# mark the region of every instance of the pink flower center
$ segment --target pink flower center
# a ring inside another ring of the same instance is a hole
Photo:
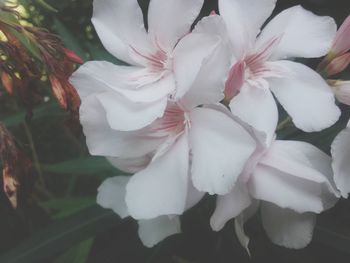
[[[167,136],[171,134],[177,134],[183,131],[186,125],[188,125],[188,121],[186,117],[186,114],[183,109],[182,109],[175,103],[170,103],[165,111],[163,117],[155,121],[156,122],[152,125],[151,132],[158,136]]]

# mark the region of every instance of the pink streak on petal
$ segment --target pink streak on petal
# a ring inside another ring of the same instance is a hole
[[[210,15],[217,15],[216,11],[214,10],[213,9],[210,13]]]
[[[333,56],[338,56],[350,50],[350,15],[349,15],[340,27],[336,35],[336,36],[335,40],[331,49],[331,52]]]
[[[237,95],[244,82],[246,63],[242,60],[233,65],[229,73],[228,79],[227,80],[225,84],[225,98],[224,100],[228,102],[236,95]]]

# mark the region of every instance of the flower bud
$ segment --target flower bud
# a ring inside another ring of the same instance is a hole
[[[83,64],[84,62],[76,53],[71,50],[70,50],[66,48],[64,48],[64,51],[65,55],[68,59],[69,60],[74,63],[79,64]]]
[[[49,77],[51,84],[53,93],[60,105],[63,109],[67,110],[68,106],[66,93],[61,83],[61,82],[56,76],[52,75]]]
[[[335,40],[333,44],[330,52],[332,56],[338,56],[350,50],[350,15],[349,15],[340,27],[336,35]]]
[[[350,105],[350,81],[334,80],[328,80],[328,82],[330,85],[338,101],[344,104],[349,105]]]
[[[10,75],[7,73],[3,71],[1,75],[1,78],[2,84],[5,89],[9,94],[13,94],[13,81]]]
[[[349,52],[335,58],[328,64],[324,70],[324,72],[328,75],[326,76],[331,76],[339,73],[346,69],[347,67],[350,63],[350,52]]]

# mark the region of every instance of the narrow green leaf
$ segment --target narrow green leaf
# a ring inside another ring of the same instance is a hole
[[[54,263],[68,263],[66,262],[73,263],[85,263],[87,260],[94,240],[95,239],[91,238],[84,241],[70,249],[56,260],[55,259]]]
[[[43,0],[36,0],[37,3],[46,9],[53,12],[57,12],[59,11],[47,3]]]
[[[46,104],[42,104],[33,110],[33,120],[38,119],[47,116],[58,116],[62,115],[62,116],[66,114],[58,105],[57,103],[44,103]],[[3,123],[8,127],[18,125],[22,123],[25,120],[26,112],[24,111],[21,112],[13,115],[0,120]]]
[[[49,258],[89,238],[93,237],[98,233],[105,231],[123,222],[113,211],[104,209],[96,205],[94,205],[64,220],[60,220],[56,222],[40,232],[36,233],[33,237],[25,241],[19,246],[0,258],[0,262],[13,263],[27,263],[50,262]]]
[[[96,202],[96,198],[95,196],[93,197],[76,197],[70,198],[52,199],[46,202],[42,203],[41,202],[41,206],[45,208],[46,210],[53,211],[52,217],[55,219],[62,219],[72,215],[86,208],[95,204]]]
[[[71,160],[65,162],[54,164],[46,165],[42,165],[43,171],[61,174],[80,174],[89,175],[109,171],[118,171],[103,157],[87,157],[87,158]]]

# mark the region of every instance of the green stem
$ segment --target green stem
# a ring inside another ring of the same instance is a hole
[[[277,131],[281,130],[285,128],[290,125],[291,121],[292,123],[292,119],[289,115],[288,117],[283,120],[283,121],[279,123],[277,127]]]

